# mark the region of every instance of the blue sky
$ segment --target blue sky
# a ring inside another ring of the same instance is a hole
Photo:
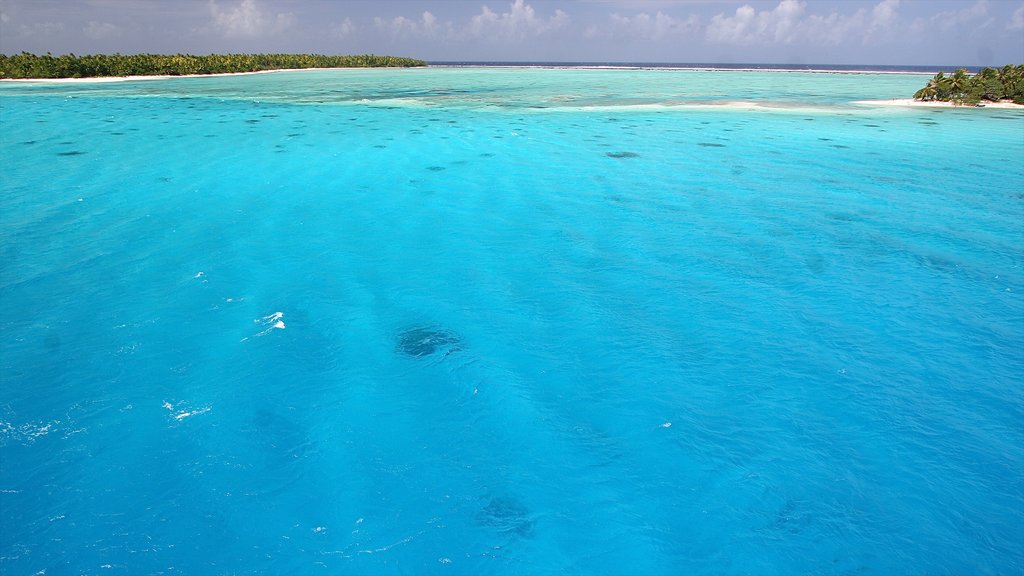
[[[0,52],[129,53],[310,52],[332,54],[372,53],[410,56],[431,60],[683,62],[830,64],[998,65],[1024,62],[1024,0],[396,0],[0,0]]]

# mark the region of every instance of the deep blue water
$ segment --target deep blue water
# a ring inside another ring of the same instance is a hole
[[[902,109],[852,105],[843,100],[901,97],[920,77],[833,77],[822,75],[716,76],[705,92],[683,93],[700,73],[427,69],[414,71],[307,72],[98,85],[0,86],[0,537],[0,574],[1020,574],[1024,569],[1024,113],[997,109]],[[663,106],[664,101],[715,101],[746,90],[759,85],[750,100],[781,107]]]

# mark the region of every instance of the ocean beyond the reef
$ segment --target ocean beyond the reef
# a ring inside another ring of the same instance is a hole
[[[910,97],[928,78],[910,70],[834,72],[447,66],[416,69],[321,70],[104,83],[3,83],[0,98],[0,574],[230,574],[673,575],[1022,574],[1024,552],[1024,110],[980,108],[900,108],[861,101]]]

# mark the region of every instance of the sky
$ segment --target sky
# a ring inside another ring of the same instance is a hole
[[[372,53],[414,57],[430,61],[512,61],[940,65],[1000,66],[1009,63],[1024,63],[1024,0],[371,0],[0,0],[0,53],[183,53],[274,52],[336,54]]]

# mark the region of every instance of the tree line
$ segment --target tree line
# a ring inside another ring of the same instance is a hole
[[[1017,104],[1024,104],[1024,64],[1008,65],[998,69],[987,67],[972,76],[963,68],[957,70],[947,77],[944,72],[939,72],[921,89],[914,94],[914,100],[933,101],[948,101],[958,104],[974,105],[984,100],[994,102],[1002,100],[1011,100]]]
[[[111,55],[102,54],[79,56],[72,54],[54,56],[50,54],[38,55],[23,52],[12,56],[0,54],[0,78],[75,78],[113,76],[119,77],[141,75],[182,75],[251,72],[264,70],[348,67],[356,68],[377,67],[414,67],[426,65],[425,61],[402,57],[369,55],[331,56],[312,54],[214,54],[202,56],[186,54],[164,55],[157,54]]]

